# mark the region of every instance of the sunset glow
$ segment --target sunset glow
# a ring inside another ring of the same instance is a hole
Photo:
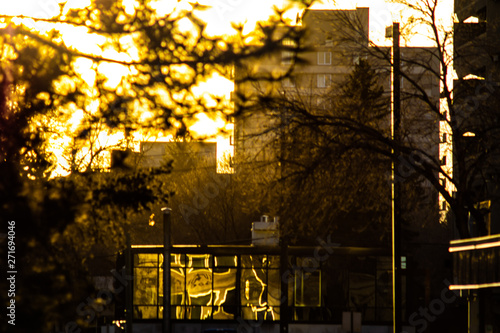
[[[256,23],[272,15],[275,7],[282,8],[286,2],[282,0],[259,0],[255,1],[231,0],[204,0],[199,3],[211,7],[207,10],[195,12],[197,16],[207,22],[205,33],[209,35],[225,35],[234,33],[232,24],[243,24],[245,34],[254,29]],[[377,44],[385,45],[391,42],[384,37],[386,26],[391,25],[393,21],[408,20],[412,14],[401,10],[402,6],[381,0],[372,1],[366,0],[355,1],[351,0],[337,1],[326,0],[315,3],[311,8],[318,9],[353,9],[357,7],[370,7],[370,39]],[[100,55],[106,58],[128,62],[139,58],[132,41],[120,41],[131,46],[125,52],[109,48],[102,49],[104,38],[93,34],[88,34],[85,28],[63,27],[58,25],[67,46],[88,54]],[[200,114],[195,117],[195,121],[189,121],[192,138],[218,142],[218,158],[220,159],[225,155],[233,155],[233,150],[229,140],[233,130],[232,123],[228,125],[223,114],[216,117]],[[90,0],[71,0],[66,2],[59,0],[21,0],[3,4],[0,13],[8,15],[20,15],[46,19],[58,14],[60,10],[59,3],[66,3],[61,11],[65,12],[70,8],[87,6]],[[76,70],[89,87],[93,87],[96,79],[96,71],[107,78],[104,86],[111,88],[118,86],[123,77],[133,74],[126,66],[109,63],[102,63],[95,69],[93,61],[79,57],[74,64]],[[191,89],[194,94],[201,97],[208,107],[215,105],[214,97],[221,98],[230,112],[231,107],[230,94],[235,85],[229,80],[217,75],[213,75]],[[157,1],[155,7],[160,15],[190,8],[189,1]],[[46,31],[51,26],[47,23],[23,18],[24,23],[39,31]],[[413,36],[411,40],[404,41],[414,46],[427,44],[426,36]],[[150,140],[168,140],[169,135],[159,134],[155,137],[136,137],[139,141]],[[451,22],[451,6],[443,5],[442,18]],[[127,12],[133,13],[136,7],[134,0],[124,0],[124,4]],[[298,14],[298,10],[290,9],[285,16],[292,22]],[[178,75],[186,75],[181,69]]]

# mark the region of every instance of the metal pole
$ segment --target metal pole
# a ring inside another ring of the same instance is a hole
[[[171,333],[171,322],[170,287],[171,284],[170,279],[170,264],[171,242],[171,209],[164,206],[161,210],[163,214],[163,237],[164,235],[163,244],[163,330],[162,328],[163,333]]]
[[[288,270],[288,242],[286,236],[282,235],[281,238],[280,272],[281,279],[281,283],[280,287],[281,291],[280,298],[281,296],[280,309],[280,324],[279,333],[288,333],[289,316],[288,297],[288,284],[290,281],[287,272],[290,273]]]
[[[400,142],[401,109],[400,90],[400,38],[399,23],[393,23],[393,31],[392,35],[393,39],[393,77],[392,81],[393,85],[393,140],[396,149],[393,149],[393,166],[392,175],[393,179],[392,194],[392,251],[393,285],[393,325],[394,333],[398,333],[402,332],[402,314],[401,271],[401,185],[396,174],[399,167],[398,159],[399,149],[397,149]]]
[[[131,280],[126,282],[126,298],[125,302],[126,306],[126,311],[125,315],[126,319],[126,333],[132,333],[133,329],[133,290],[134,292],[133,285],[134,281]],[[130,230],[126,230],[126,245],[125,264],[125,268],[126,276],[133,276],[133,269],[132,265],[133,261],[131,247]]]

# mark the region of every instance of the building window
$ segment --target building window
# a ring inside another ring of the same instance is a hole
[[[258,320],[275,321],[280,319],[280,307],[282,302],[280,264],[280,256],[260,254],[237,255],[185,254],[171,254],[171,271],[170,302],[172,319],[191,320],[233,320],[239,316],[245,320]],[[163,255],[156,253],[139,253],[134,256],[134,280],[133,303],[135,319],[161,319],[163,314]],[[288,272],[287,277],[290,281],[287,293],[289,306],[296,309],[297,313],[321,307],[321,269],[315,261],[308,257],[290,257],[295,264]]]
[[[234,319],[236,312],[236,270],[237,260],[236,256],[213,256],[208,254],[184,255],[177,254],[173,256],[171,264],[171,295],[172,317],[178,319],[203,320],[212,319],[217,320],[226,319]]]
[[[159,318],[159,306],[162,298],[160,282],[159,261],[159,255],[154,253],[143,253],[135,256],[134,261],[134,291],[133,295],[134,311],[134,318],[139,319],[155,319]]]
[[[240,285],[240,303],[243,320],[279,320],[281,300],[281,280],[279,270],[280,256],[260,255],[241,255],[241,262]]]
[[[331,74],[318,74],[317,77],[317,87],[319,88],[323,88],[330,87],[331,85]]]
[[[292,50],[297,47],[297,43],[294,40],[287,38],[282,41],[282,45],[286,47],[288,49],[281,52],[281,64],[284,65],[289,65],[293,63],[293,58],[294,60],[295,52]]]
[[[447,133],[443,133],[441,139],[441,143],[447,143]]]
[[[317,263],[314,258],[306,257],[297,257],[296,260],[297,264],[295,272],[294,305],[296,307],[321,307],[321,270],[317,269]]]
[[[296,86],[295,84],[295,80],[292,78],[285,78],[282,82],[282,86],[285,88],[292,88]]]
[[[214,256],[207,254],[186,255],[182,254],[171,254],[171,283],[170,290],[171,294],[170,301],[172,318],[177,319],[205,320],[210,319],[234,319],[236,312],[236,274],[237,256]],[[163,261],[161,255],[155,254],[142,253],[135,256],[134,279],[134,319],[158,319],[162,317],[163,293]]]
[[[331,65],[332,58],[331,60],[332,55],[331,52],[327,51],[319,51],[317,57],[318,55],[318,65]]]

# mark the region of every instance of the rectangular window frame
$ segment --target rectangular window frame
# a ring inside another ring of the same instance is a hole
[[[331,82],[332,78],[331,74],[323,73],[321,74],[317,74],[317,87],[320,88],[327,88],[331,86]]]
[[[294,78],[288,77],[286,78],[284,78],[282,82],[282,87],[287,88],[294,88],[296,87],[296,83]]]
[[[320,65],[331,65],[332,61],[332,52],[328,51],[318,51],[317,54],[317,64]]]

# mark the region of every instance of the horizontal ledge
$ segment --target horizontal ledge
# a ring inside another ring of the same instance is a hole
[[[457,285],[449,285],[449,289],[452,290],[456,290],[473,289],[492,288],[496,287],[500,287],[500,282],[496,282],[492,283],[475,284]]]

